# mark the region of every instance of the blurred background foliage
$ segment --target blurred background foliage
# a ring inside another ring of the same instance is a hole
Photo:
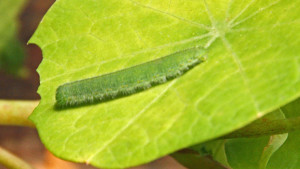
[[[22,70],[22,69],[24,62],[24,56],[25,58],[24,50],[21,43],[18,39],[17,35],[18,25],[17,18],[23,6],[24,6],[25,0],[3,0],[1,1],[0,2],[0,18],[1,22],[0,27],[0,38],[1,36],[0,43],[0,69],[6,72],[14,75],[25,76],[25,69]]]

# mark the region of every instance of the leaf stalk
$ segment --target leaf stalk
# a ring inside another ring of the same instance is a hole
[[[0,148],[0,164],[1,164],[10,169],[35,169],[27,163],[11,153],[1,147]]]

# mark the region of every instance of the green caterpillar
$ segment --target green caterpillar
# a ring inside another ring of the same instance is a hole
[[[95,77],[72,82],[64,84],[58,87],[56,93],[56,107],[61,108],[74,107],[89,104],[93,104],[107,101],[126,96],[148,89],[153,86],[161,84],[180,76],[189,70],[205,60],[205,50],[199,47],[195,47],[181,51],[147,62],[138,65]]]

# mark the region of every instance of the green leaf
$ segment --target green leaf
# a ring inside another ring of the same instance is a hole
[[[267,166],[268,169],[280,169],[284,168],[287,169],[291,169],[300,168],[300,159],[299,161],[300,155],[300,150],[299,146],[300,138],[300,131],[293,131],[295,132],[290,132],[287,139],[283,145],[273,154]],[[282,108],[282,110],[285,114],[287,118],[291,118],[298,117],[300,116],[300,99],[299,99],[295,101]]]
[[[8,72],[13,74],[17,74],[23,64],[24,58],[24,52],[22,47],[18,39],[17,38],[17,16],[22,8],[24,4],[25,0],[1,0],[0,3],[0,21],[1,19],[0,30],[0,70],[4,70]]]
[[[227,161],[227,157],[225,151],[225,146],[226,140],[221,140],[222,139],[218,140],[214,140],[206,142],[190,147],[188,148],[195,151],[201,156],[206,156],[210,155],[216,161],[217,161],[227,167],[231,167],[230,166]]]
[[[194,146],[189,148],[197,151],[201,155],[210,155],[217,161],[229,168],[238,169],[256,168],[261,169],[267,168],[271,169],[292,168],[300,168],[300,163],[298,162],[300,154],[300,149],[298,149],[299,137],[299,131],[295,131],[295,128],[291,128],[287,124],[285,131],[286,131],[290,128],[291,131],[289,133],[277,135],[253,138],[247,138],[254,135],[245,133],[246,138],[241,138],[225,140],[217,140],[211,141]],[[292,102],[285,106],[269,114],[245,127],[246,128],[257,126],[265,126],[259,124],[267,123],[272,121],[282,119],[291,121],[285,121],[292,123],[289,125],[296,125],[296,120],[299,124],[300,99]],[[256,131],[256,135],[260,135],[259,131]],[[243,131],[247,133],[247,130]],[[232,134],[228,135],[232,137]],[[287,119],[283,118],[286,116]]]
[[[122,1],[112,0],[108,1],[100,0],[58,0],[49,10],[30,42],[38,44],[43,50],[44,59],[38,69],[41,81],[41,85],[38,91],[42,100],[30,118],[37,126],[41,139],[51,152],[62,158],[78,162],[86,162],[99,167],[122,168],[145,163],[175,151],[225,134],[241,127],[298,97],[300,93],[299,67],[300,63],[299,49],[299,0],[290,1],[278,0],[253,0],[249,1],[229,0],[213,1],[157,0],[126,0]],[[102,104],[59,111],[54,109],[56,88],[60,85],[72,81],[96,76],[118,70],[158,58],[197,45],[201,45],[208,49],[208,60],[182,77],[165,84],[134,95]]]
[[[232,139],[225,141],[226,159],[227,159],[226,163],[217,159],[215,155],[211,153],[218,161],[229,166],[234,169],[250,169],[254,168],[263,169],[267,168],[270,169],[275,169],[288,168],[286,169],[299,168],[300,166],[299,159],[300,153],[300,149],[298,148],[299,138],[299,131],[293,131],[288,134],[274,135],[270,137],[248,138],[244,138]],[[284,113],[285,116],[290,119],[297,117],[299,117],[300,105],[300,98],[274,112],[259,120],[260,121],[266,121],[278,118]],[[211,143],[216,145],[214,142]]]
[[[214,161],[208,157],[202,156],[198,154],[193,154],[177,152],[170,155],[175,159],[183,165],[189,169],[206,169],[210,168],[215,169],[227,169],[221,165],[215,161]]]
[[[281,134],[279,135],[267,136],[255,138],[245,138],[231,139],[226,141],[225,146],[225,150],[227,158],[227,163],[234,169],[251,169],[255,168],[260,169],[265,169],[271,156],[283,145],[287,138],[289,134]],[[257,121],[265,121],[277,119],[285,119],[284,114],[279,110],[273,112],[265,117]]]

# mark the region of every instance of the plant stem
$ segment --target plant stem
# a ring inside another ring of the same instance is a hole
[[[300,129],[300,117],[296,117],[294,118],[277,120],[265,121],[256,122],[242,128],[224,136],[220,138],[223,139],[234,138],[247,137],[256,137],[268,135],[273,135],[286,133]]]
[[[29,122],[28,117],[32,112],[37,105],[38,105],[39,101],[18,101],[14,100],[10,101],[6,100],[0,100],[0,125],[14,125],[25,126],[34,127],[34,125],[30,120]]]
[[[224,139],[232,138],[247,137],[257,137],[265,135],[271,135],[287,133],[293,131],[300,129],[300,117],[295,118],[275,120],[260,120],[244,127],[240,129],[219,138]],[[14,100],[10,101],[6,100],[0,100],[0,125],[16,125],[34,127],[34,124],[28,120],[28,117],[32,112],[37,105],[38,105],[39,101],[18,101]]]
[[[0,148],[0,164],[2,164],[6,167],[10,169],[33,169],[33,167],[28,164],[24,161],[7,151],[1,147]]]

